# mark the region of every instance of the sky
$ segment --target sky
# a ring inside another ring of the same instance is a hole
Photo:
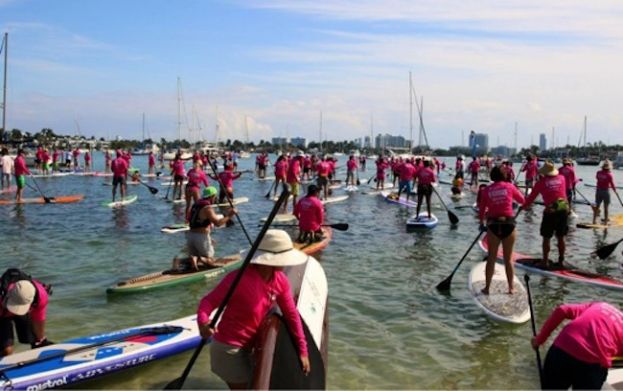
[[[310,142],[322,139],[342,141],[386,132],[419,142],[419,108],[430,147],[437,148],[467,144],[470,130],[489,135],[489,144],[525,147],[538,142],[540,133],[545,133],[550,146],[578,145],[587,116],[587,142],[623,143],[623,3],[619,0],[503,0],[380,0],[255,0],[130,0],[0,0],[0,33],[8,32],[7,128],[35,132],[48,127],[61,134],[81,134],[88,137],[142,139],[144,113],[146,138],[174,140],[180,135],[190,141],[235,139],[257,141],[274,137],[306,137]]]

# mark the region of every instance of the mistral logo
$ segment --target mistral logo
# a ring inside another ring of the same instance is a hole
[[[49,379],[44,382],[32,385],[27,388],[27,391],[38,391],[48,389],[55,388],[66,385],[68,384],[67,380],[67,376],[63,376],[63,377],[56,379]]]

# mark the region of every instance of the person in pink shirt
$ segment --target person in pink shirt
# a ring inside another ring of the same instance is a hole
[[[319,161],[316,166],[317,180],[317,184],[318,188],[322,189],[324,197],[324,199],[327,199],[329,195],[329,177],[331,166],[328,162],[325,157],[323,160]]]
[[[55,147],[52,154],[52,171],[54,172],[59,170],[58,166],[59,152]]]
[[[604,219],[602,220],[605,224],[609,224],[609,212],[610,196],[609,189],[612,189],[617,196],[618,197],[611,170],[612,166],[609,160],[606,160],[602,165],[602,169],[596,173],[597,184],[596,182],[595,205],[593,212],[593,224],[596,224],[599,216],[601,203],[603,202],[604,206]]]
[[[565,255],[565,237],[568,232],[568,224],[569,204],[566,194],[566,181],[564,176],[560,174],[551,161],[546,161],[539,171],[542,176],[526,199],[524,207],[528,207],[536,198],[540,194],[542,197],[545,207],[543,212],[543,216],[540,228],[540,233],[543,238],[542,246],[543,258],[543,266],[547,269],[549,266],[549,257],[551,237],[555,234],[557,239],[557,245],[559,253],[558,266],[562,267]]]
[[[269,163],[270,163],[269,158],[266,152],[262,152],[257,158],[256,162],[257,170],[257,174],[259,178],[265,178],[266,174],[266,169]]]
[[[418,184],[417,187],[417,200],[416,215],[419,220],[420,208],[422,204],[422,200],[426,197],[426,202],[427,208],[428,218],[431,219],[431,208],[430,201],[433,189],[433,185],[436,181],[436,177],[434,171],[430,168],[431,162],[428,160],[424,160],[423,163],[424,166],[417,171],[415,178]]]
[[[404,189],[406,196],[407,202],[412,192],[412,182],[414,181],[416,172],[416,168],[408,161],[405,161],[397,168],[399,173],[399,187],[396,199],[399,199],[402,192]]]
[[[16,203],[21,202],[25,185],[26,183],[25,175],[32,175],[26,165],[25,160],[25,153],[23,149],[19,149],[16,157],[14,160],[14,176],[15,174],[17,188],[16,193]]]
[[[391,158],[390,162],[390,166],[392,171],[392,183],[395,188],[397,184],[397,181],[399,185],[400,179],[400,167],[403,163],[403,159],[401,157],[397,159]]]
[[[311,178],[312,164],[312,160],[310,156],[306,155],[305,155],[303,159],[303,163],[302,164],[303,168],[303,172],[302,179],[305,180],[309,181]]]
[[[110,173],[111,171],[111,157],[110,150],[106,150],[105,155],[105,168],[104,172],[106,173]]]
[[[525,201],[520,191],[513,185],[507,182],[501,167],[496,166],[491,169],[490,178],[493,183],[481,190],[479,194],[480,198],[478,204],[480,227],[481,231],[487,230],[488,250],[487,263],[485,273],[486,280],[485,287],[481,292],[488,294],[494,271],[499,246],[502,245],[509,294],[514,294],[514,266],[512,260],[513,249],[516,237],[515,222],[513,210],[513,200],[521,204]],[[486,216],[486,226],[483,224]]]
[[[7,356],[13,353],[14,342],[15,338],[13,328],[17,331],[18,341],[21,343],[30,344],[32,349],[53,344],[53,342],[47,340],[45,333],[45,324],[49,295],[48,291],[50,288],[39,281],[32,278],[17,268],[11,268],[6,270],[0,278],[0,356]]]
[[[190,169],[187,174],[188,181],[185,188],[185,193],[186,207],[185,211],[186,221],[188,224],[189,215],[192,204],[197,202],[200,198],[201,183],[206,187],[210,186],[205,172],[202,169],[202,165],[201,160],[195,160],[193,166],[194,167]]]
[[[153,151],[150,151],[148,157],[148,174],[152,175],[155,174],[155,162],[156,164],[155,157]]]
[[[116,150],[116,157],[111,163],[111,168],[113,173],[112,190],[112,201],[115,202],[116,192],[118,184],[119,185],[121,198],[123,200],[126,195],[126,189],[128,170],[128,165],[127,161],[123,158],[121,150]]]
[[[469,171],[471,176],[470,177],[470,187],[477,188],[478,186],[478,177],[480,169],[480,163],[477,157],[473,155],[472,160],[473,158],[472,162],[469,163],[468,168]]]
[[[459,155],[455,163],[455,175],[461,178],[462,179],[464,179],[465,164],[464,159],[462,155]]]
[[[85,165],[84,168],[84,172],[90,172],[91,170],[91,153],[88,151],[86,151],[84,157],[84,161]]]
[[[80,168],[79,165],[79,160],[80,151],[78,147],[77,147],[73,150],[72,157],[73,155],[73,160],[74,170],[76,170]]]
[[[288,184],[290,189],[290,193],[292,197],[292,204],[293,210],[296,205],[298,196],[300,194],[301,162],[303,162],[303,156],[299,154],[293,158],[288,166],[286,178]],[[283,212],[286,213],[287,211],[287,204],[285,201],[283,207]]]
[[[242,173],[240,172],[233,174],[233,163],[227,163],[224,171],[220,172],[217,176],[209,175],[209,177],[215,180],[219,180],[220,189],[218,203],[225,203],[228,198],[233,200],[234,194],[233,181],[241,177]]]
[[[529,192],[529,189],[533,189],[532,188],[536,179],[538,168],[536,159],[531,155],[526,156],[526,162],[519,172],[525,172],[525,196],[527,196]]]
[[[41,171],[43,175],[48,175],[50,166],[49,164],[50,156],[48,150],[44,148],[41,153],[40,158],[41,156]]]
[[[267,231],[258,248],[258,252],[244,271],[225,308],[217,328],[210,328],[212,312],[222,304],[239,271],[232,271],[210,292],[201,299],[197,312],[197,322],[201,336],[206,339],[212,337],[210,346],[211,370],[223,380],[232,389],[243,389],[248,387],[253,368],[252,353],[255,338],[261,323],[273,305],[278,305],[296,344],[303,373],[308,374],[311,368],[301,318],[293,298],[289,281],[283,271],[283,267],[298,265],[307,261],[307,255],[295,249],[288,233],[284,231],[271,229]]]
[[[280,182],[285,187],[288,167],[288,163],[285,156],[281,154],[278,158],[274,165],[275,180],[274,183],[274,196],[276,196]]]
[[[346,164],[347,166],[346,186],[355,186],[355,174],[358,167],[358,164],[353,155],[352,154]]]
[[[319,189],[317,186],[312,184],[308,188],[307,196],[303,197],[295,206],[293,213],[297,218],[299,222],[299,234],[297,242],[303,243],[307,241],[313,242],[322,240],[323,238],[321,226],[324,222],[324,208],[322,202],[318,199]]]
[[[553,331],[566,319],[572,320],[560,332],[547,352],[543,370],[543,389],[601,389],[606,379],[614,357],[623,355],[623,312],[614,306],[604,302],[587,302],[575,304],[564,304],[557,307],[543,325],[538,335],[531,340],[531,345],[535,350],[546,341]]]
[[[559,173],[565,177],[566,185],[566,193],[569,204],[570,211],[572,211],[572,201],[575,197],[575,186],[578,181],[572,163],[570,159],[565,158],[562,160],[563,166],[559,168]]]
[[[516,175],[512,166],[512,161],[508,160],[507,160],[503,162],[503,164],[502,168],[504,169],[506,178],[508,182],[516,184]]]
[[[183,182],[186,176],[186,172],[184,162],[181,158],[181,152],[176,153],[174,160],[171,163],[171,174],[174,180],[174,185],[172,199],[175,200],[176,198],[176,193],[178,194],[177,199],[181,199]]]
[[[327,165],[328,163],[329,169],[329,175],[328,173],[329,185],[330,185],[334,183],[337,162],[331,155],[327,156],[325,161]],[[331,191],[329,191],[329,194],[331,194]]]
[[[383,190],[384,188],[384,182],[386,174],[385,172],[390,166],[383,156],[379,156],[375,163],[376,165],[376,189],[378,190],[379,189]]]
[[[42,167],[42,158],[43,148],[42,146],[38,146],[36,151],[35,154],[35,160],[34,158],[35,164],[35,169],[41,171]]]

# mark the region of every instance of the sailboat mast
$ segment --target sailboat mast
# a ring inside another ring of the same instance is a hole
[[[319,142],[320,148],[322,151],[322,126],[323,120],[322,115],[322,111],[320,111],[319,128]]]
[[[3,89],[2,112],[3,114],[2,119],[2,128],[4,133],[8,132],[7,131],[6,126],[6,100],[7,78],[8,54],[8,34],[6,31],[4,35],[3,43],[0,47],[4,49],[4,68],[3,85]]]
[[[145,114],[143,111],[142,116],[142,141],[146,140],[145,139]]]
[[[248,121],[248,116],[245,115],[245,140],[246,144],[249,144],[249,138]]]
[[[178,139],[181,143],[181,81],[179,77],[177,79],[177,93],[178,91],[177,98],[178,103],[177,112],[177,123]]]
[[[582,146],[586,147],[587,139],[587,117],[585,114],[584,121],[584,145]]]
[[[410,151],[410,154],[413,149],[413,115],[412,111],[413,105],[413,91],[412,82],[411,71],[409,71],[409,90],[410,112],[410,148],[409,153]]]

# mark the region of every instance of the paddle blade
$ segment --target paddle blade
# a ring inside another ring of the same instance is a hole
[[[347,223],[337,223],[335,224],[331,224],[330,227],[337,230],[341,231],[345,231],[349,229],[349,224]]]
[[[153,187],[149,187],[149,192],[150,190],[151,194],[155,194],[154,195],[158,193],[159,190],[158,189]]]
[[[453,273],[441,282],[436,286],[436,289],[441,292],[445,292],[450,291],[451,284],[452,278],[454,273]]]
[[[183,385],[183,381],[181,377],[179,377],[166,384],[164,388],[162,389],[169,390],[177,390],[181,389]]]
[[[357,178],[356,183],[357,186],[360,186],[361,184],[360,180]]]
[[[601,260],[605,259],[611,255],[621,241],[622,240],[620,240],[616,242],[602,247],[596,250],[595,253]]]
[[[452,212],[448,210],[448,217],[452,224],[455,225],[459,223],[459,218]]]

